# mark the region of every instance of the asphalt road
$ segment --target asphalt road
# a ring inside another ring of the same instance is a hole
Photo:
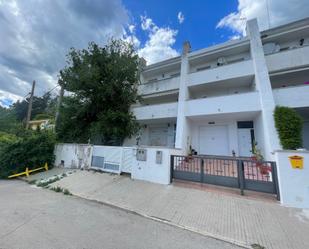
[[[161,248],[178,249],[183,248],[187,249],[200,248],[206,249],[215,248],[225,249],[230,248],[240,248],[228,243],[194,233],[159,222],[154,221],[125,211],[75,197],[65,195],[48,190],[35,187],[21,181],[0,181],[0,249],[8,249],[12,248],[21,249],[56,249],[60,248],[69,249],[93,249],[97,248],[112,249],[132,248],[137,249],[143,248],[147,249],[156,248]]]

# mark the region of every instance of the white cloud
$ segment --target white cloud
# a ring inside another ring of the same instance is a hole
[[[237,40],[241,38],[241,35],[232,35],[234,36],[230,36],[229,39],[232,40]]]
[[[178,22],[181,24],[184,22],[185,18],[183,13],[182,12],[178,12],[177,19],[178,17]]]
[[[257,17],[259,24],[260,30],[263,30],[287,23],[293,21],[303,18],[308,17],[309,7],[308,0],[291,0],[287,1],[277,0],[238,0],[238,8],[237,12],[233,12],[226,16],[221,19],[217,25],[217,28],[222,28],[226,27],[230,29],[237,34],[245,35],[245,29],[246,21]]]
[[[23,98],[17,95],[13,94],[12,94],[8,92],[0,90],[0,106],[5,107],[9,107],[12,103],[22,99]]]
[[[151,18],[149,18],[146,16],[141,16],[141,26],[142,30],[147,31],[152,30],[156,28],[156,26],[153,22]]]
[[[72,46],[79,49],[87,47],[89,41],[93,41],[101,45],[105,44],[109,37],[120,38],[123,34],[123,29],[127,26],[129,21],[128,12],[122,4],[120,0],[100,0],[84,1],[66,0],[60,1],[20,0],[0,1],[0,36],[3,40],[0,44],[0,87],[2,99],[9,98],[16,101],[16,96],[24,96],[31,88],[31,82],[35,79],[37,83],[35,93],[39,96],[56,85],[58,71],[63,68],[65,64],[65,56]],[[129,27],[130,31],[135,28]]]
[[[135,25],[129,25],[128,30],[129,28],[130,33],[134,33],[135,31],[135,27],[136,29]]]
[[[174,49],[172,47],[175,43],[178,31],[167,27],[159,27],[154,23],[152,19],[145,16],[141,16],[141,27],[144,31],[148,32],[148,39],[146,42],[144,47],[139,49],[138,52],[139,56],[146,58],[147,64],[151,64],[162,60],[174,57],[180,54]]]

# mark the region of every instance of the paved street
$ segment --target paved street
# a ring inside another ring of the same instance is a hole
[[[73,196],[68,196],[45,189],[35,187],[24,182],[16,180],[17,181],[0,181],[0,249],[7,249],[13,248],[20,249],[46,249],[67,249],[72,248],[76,249],[80,248],[87,249],[103,248],[108,249],[132,248],[136,249],[143,248],[147,249],[152,248],[207,248],[239,248],[234,245],[158,222],[127,212]]]
[[[51,185],[69,189],[75,195],[87,199],[95,200],[133,211],[150,218],[158,218],[171,224],[189,229],[218,238],[248,246],[252,244],[259,244],[268,249],[302,249],[309,248],[309,227],[308,210],[283,207],[274,200],[262,199],[253,199],[247,196],[241,197],[239,191],[235,194],[228,194],[184,187],[173,184],[168,186],[130,179],[129,177],[76,170],[76,172]]]

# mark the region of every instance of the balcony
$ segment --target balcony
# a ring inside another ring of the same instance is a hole
[[[180,80],[180,76],[176,77],[160,80],[149,83],[145,83],[140,85],[138,89],[138,94],[144,97],[144,99],[148,95],[162,93],[168,93],[177,91],[179,88]]]
[[[173,118],[177,117],[177,109],[178,105],[177,102],[173,102],[175,103],[171,103],[152,105],[133,107],[132,110],[138,121],[139,120],[147,120],[158,119]]]
[[[301,47],[268,55],[266,57],[266,61],[268,68],[269,72],[273,72],[292,69],[295,68],[309,66],[309,56],[308,58],[309,50],[309,46],[303,46],[305,47]]]
[[[301,86],[290,87],[274,89],[273,92],[274,98],[276,105],[292,107],[291,108],[305,107],[309,107],[309,85],[303,85]]]
[[[248,92],[246,93],[239,94],[214,97],[206,98],[202,99],[190,100],[187,101],[187,107],[185,113],[187,117],[199,116],[219,114],[235,113],[260,111],[261,109],[260,105],[258,92]]]
[[[243,61],[231,64],[225,65],[211,69],[207,69],[202,71],[192,73],[188,75],[188,86],[190,87],[215,82],[222,82],[228,80],[240,78],[253,76],[254,75],[254,71],[253,67],[252,60],[247,60]]]

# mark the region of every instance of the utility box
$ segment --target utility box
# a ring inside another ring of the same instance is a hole
[[[136,157],[137,161],[146,161],[147,159],[147,150],[145,149],[137,149]]]
[[[156,151],[156,164],[162,164],[162,160],[163,152],[161,151]]]

